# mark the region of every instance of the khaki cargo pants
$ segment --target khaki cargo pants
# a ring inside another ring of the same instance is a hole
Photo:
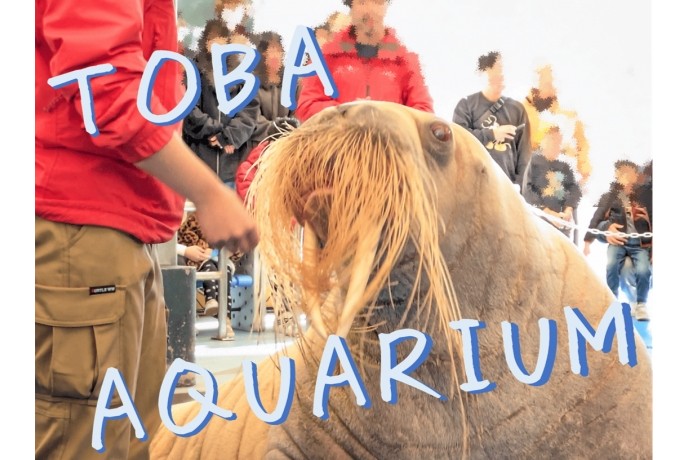
[[[120,370],[138,411],[150,440],[160,423],[157,405],[159,391],[166,369],[166,323],[161,274],[154,246],[142,244],[127,234],[108,228],[92,226],[80,226],[51,222],[37,217],[35,231],[35,451],[37,459],[148,459],[148,443],[137,440],[128,418],[106,421],[104,432],[105,453],[99,454],[90,446],[96,405],[105,372],[110,366]],[[121,405],[119,396],[114,392],[109,408]]]

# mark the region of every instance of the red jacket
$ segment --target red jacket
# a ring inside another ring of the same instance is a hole
[[[179,126],[157,126],[144,119],[137,109],[136,100],[140,79],[147,61],[154,49],[177,51],[176,14],[171,0],[122,0],[114,2],[86,2],[78,0],[36,0],[35,23],[35,109],[36,123],[35,146],[36,214],[51,221],[111,227],[128,233],[145,243],[157,243],[171,239],[181,220],[184,200],[161,182],[139,169],[133,164],[159,151],[170,139]],[[78,87],[75,83],[54,91],[47,83],[48,78],[74,70],[110,62],[116,69],[116,73],[91,79],[95,118],[100,135],[92,137],[84,128]],[[150,107],[154,113],[167,113],[181,98],[181,74],[178,65],[167,63],[158,73]]]
[[[269,145],[269,141],[263,141],[253,149],[245,160],[239,166],[236,173],[236,190],[241,197],[243,201],[246,201],[246,197],[249,188],[256,174],[256,169],[254,166],[265,149]]]
[[[318,76],[309,77],[302,80],[302,86],[295,115],[300,121],[304,121],[325,108],[368,97],[373,100],[387,101],[401,104],[428,112],[433,112],[433,103],[422,75],[417,55],[407,50],[398,40],[393,29],[388,28],[375,58],[361,58],[357,56],[353,29],[351,27],[342,31],[323,47],[322,52],[327,66],[332,76],[339,94],[336,100],[325,95],[323,86]]]

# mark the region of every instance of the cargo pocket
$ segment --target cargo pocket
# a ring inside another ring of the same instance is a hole
[[[56,397],[79,399],[97,399],[106,369],[110,367],[120,368],[121,360],[121,319],[125,311],[125,293],[124,286],[117,286],[115,291],[90,296],[90,288],[70,288],[36,285],[35,325],[36,329],[36,392]]]

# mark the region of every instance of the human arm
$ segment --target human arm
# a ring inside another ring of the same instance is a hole
[[[133,0],[93,2],[38,0],[36,4],[36,50],[37,76],[56,77],[65,73],[99,65],[110,64],[115,68],[113,73],[97,76],[89,80],[90,92],[82,94],[76,82],[57,89],[52,89],[42,77],[36,81],[36,103],[48,112],[53,111],[67,124],[68,117],[89,118],[82,106],[82,98],[91,100],[85,106],[92,107],[93,120],[99,135],[91,136],[76,123],[70,127],[70,132],[52,136],[46,132],[45,137],[52,142],[57,137],[62,144],[78,148],[82,145],[99,148],[99,155],[130,163],[138,161],[154,153],[167,143],[177,125],[157,126],[145,119],[137,107],[137,96],[143,72],[155,42],[156,49],[176,51],[174,15],[172,4],[162,4],[160,8],[144,10],[142,2]],[[181,75],[177,66],[167,65],[161,67],[148,103],[152,113],[167,113],[181,97]],[[155,29],[150,25],[155,22],[161,23]]]
[[[521,114],[519,119],[518,126],[525,125],[515,136],[515,143],[517,159],[516,172],[516,183],[521,184],[525,173],[530,163],[532,155],[531,145],[530,122],[524,107],[520,104],[521,109]]]
[[[201,97],[196,105],[185,118],[183,124],[183,130],[186,136],[198,140],[208,140],[220,133],[223,127],[220,121],[216,118],[212,117],[201,110],[200,105],[199,107]]]
[[[256,174],[256,169],[255,165],[263,151],[267,148],[269,144],[267,141],[264,141],[256,146],[249,154],[246,160],[241,163],[238,167],[236,175],[236,190],[244,202],[250,186]]]
[[[412,53],[408,53],[406,63],[408,69],[406,81],[403,91],[402,100],[405,105],[419,110],[434,113],[433,102],[424,78],[422,72],[419,60],[416,54]]]
[[[204,249],[199,246],[194,245],[186,247],[183,254],[184,257],[194,262],[202,262],[211,258],[212,253],[212,249],[208,248]]]
[[[521,192],[526,202],[539,208],[544,208],[543,198],[540,192],[538,182],[538,178],[540,174],[543,174],[542,168],[540,162],[535,161],[530,167],[524,177],[523,181],[523,185],[521,188]]]
[[[583,249],[583,254],[588,257],[591,252],[591,245],[592,241],[585,241]]]
[[[581,182],[583,185],[587,183],[592,172],[592,167],[590,157],[590,146],[584,131],[584,123],[578,119],[575,124],[574,137],[576,143],[577,155],[577,168],[582,177]]]
[[[222,145],[232,146],[234,151],[240,149],[252,136],[256,127],[256,120],[259,115],[259,103],[257,98],[255,97],[241,110],[231,118],[222,116],[223,125],[222,130],[219,136]]]
[[[165,183],[178,193],[192,201],[196,207],[196,215],[206,240],[212,248],[224,246],[233,252],[238,251],[246,252],[252,249],[258,242],[258,234],[253,220],[246,211],[240,198],[234,191],[224,185],[218,178],[186,145],[179,135],[175,134],[170,141],[158,152],[142,161],[136,163],[137,166]],[[187,180],[191,176],[195,180]]]
[[[613,193],[610,191],[601,196],[597,204],[597,207],[589,223],[588,228],[601,230],[607,228],[610,224],[608,221],[608,217],[612,203]],[[591,242],[598,238],[594,233],[589,231],[585,234],[584,241],[592,243]]]
[[[318,76],[312,76],[301,79],[301,84],[299,92],[297,107],[295,111],[295,117],[303,122],[323,109],[339,105],[338,101],[324,94],[324,88]]]
[[[570,208],[570,214],[572,218],[572,210],[578,206],[582,197],[582,190],[575,179],[575,175],[569,165],[564,165],[563,172],[564,177],[563,182],[563,187],[566,193],[565,200],[565,209]]]

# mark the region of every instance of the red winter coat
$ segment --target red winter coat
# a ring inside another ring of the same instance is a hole
[[[256,169],[254,166],[265,149],[269,145],[269,141],[263,141],[254,148],[251,151],[247,158],[239,166],[236,173],[236,190],[241,197],[243,201],[246,201],[246,197],[249,188],[256,174]]]
[[[407,50],[398,40],[393,29],[387,29],[382,43],[379,48],[377,58],[358,58],[355,44],[354,29],[351,27],[342,31],[323,47],[322,52],[327,66],[332,76],[339,94],[336,100],[325,95],[323,86],[318,76],[309,77],[302,80],[302,86],[295,115],[300,121],[304,121],[325,108],[364,98],[397,103],[428,112],[433,112],[433,103],[422,75],[417,55]]]
[[[184,200],[161,182],[139,169],[133,164],[150,156],[166,145],[179,125],[157,126],[144,119],[137,109],[136,101],[140,80],[147,61],[154,49],[177,51],[176,13],[171,0],[122,0],[114,2],[71,0],[36,0],[35,21],[35,108],[36,123],[35,142],[36,214],[48,220],[81,225],[87,224],[114,228],[130,234],[145,243],[156,243],[170,240],[181,221]],[[85,131],[77,83],[55,90],[46,83],[49,78],[71,71],[109,62],[116,68],[116,73],[91,79],[95,118],[100,134],[94,138]],[[177,65],[168,62],[158,72],[150,104],[153,113],[166,113],[175,107],[181,96],[181,72]]]

